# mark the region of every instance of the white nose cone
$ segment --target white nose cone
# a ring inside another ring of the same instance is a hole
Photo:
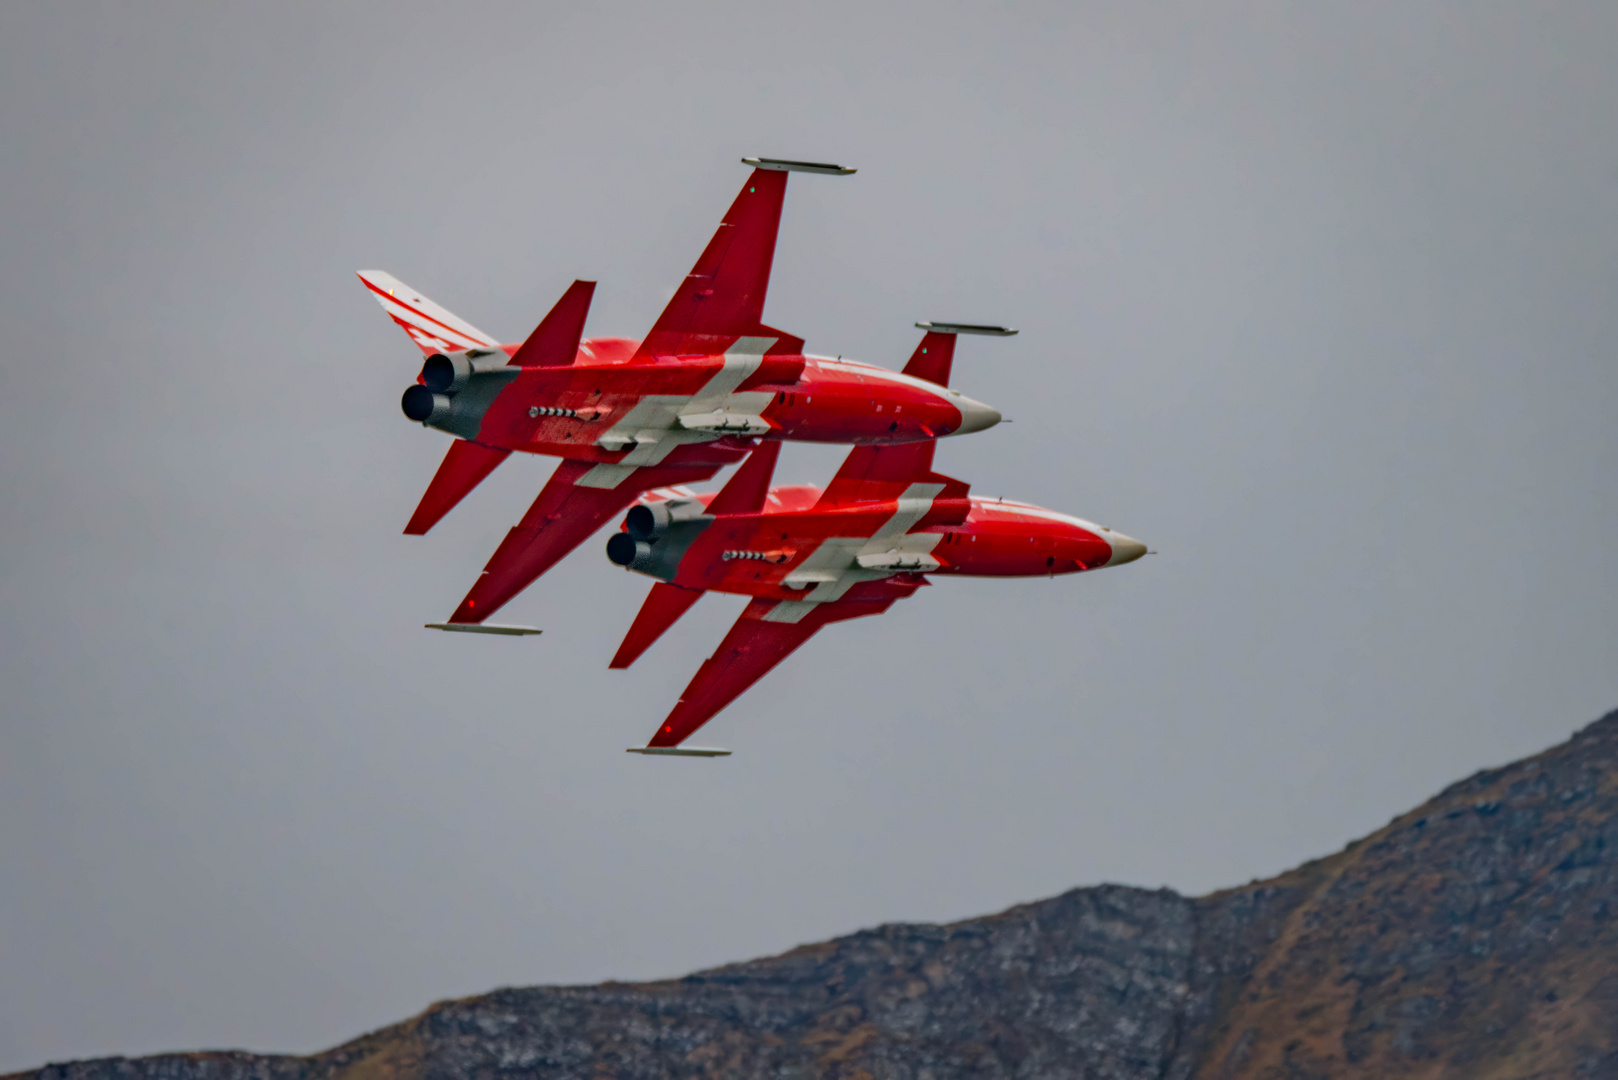
[[[985,430],[1001,422],[1003,416],[998,410],[969,398],[962,396],[953,399],[953,403],[959,408],[962,416],[962,423],[952,434],[967,434]]]
[[[1135,561],[1147,553],[1147,547],[1138,540],[1112,530],[1106,530],[1103,535],[1110,545],[1113,553],[1111,559],[1104,565],[1108,567],[1120,565]]]

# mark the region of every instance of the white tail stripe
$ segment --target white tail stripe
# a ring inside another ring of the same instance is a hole
[[[359,272],[361,279],[392,317],[437,336],[450,336],[465,347],[499,345],[495,339],[385,272],[373,270]]]
[[[432,337],[445,341],[458,348],[473,348],[493,344],[448,329],[431,320],[425,318],[405,305],[391,298],[379,296],[378,299],[383,307],[395,320],[408,328],[417,329]]]

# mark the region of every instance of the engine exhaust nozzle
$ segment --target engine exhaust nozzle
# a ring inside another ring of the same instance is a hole
[[[669,507],[663,502],[648,504],[638,504],[630,508],[625,519],[625,526],[630,536],[639,541],[653,542],[666,531],[672,519]]]
[[[417,384],[411,386],[405,391],[401,400],[401,407],[405,415],[413,421],[429,424],[441,422],[451,417],[453,407],[451,399],[443,394],[436,393],[424,385]]]
[[[422,384],[434,393],[453,394],[464,387],[473,373],[472,363],[462,354],[450,355],[435,353],[425,359],[421,374]]]
[[[614,533],[607,543],[607,553],[610,561],[617,565],[630,568],[650,557],[652,552],[650,543],[640,540],[625,532]]]

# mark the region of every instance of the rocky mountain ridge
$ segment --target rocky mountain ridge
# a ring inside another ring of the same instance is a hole
[[[921,1080],[1082,1077],[1100,1080],[1374,1077],[1618,1077],[1618,711],[1540,755],[1470,777],[1342,851],[1266,881],[1197,898],[1112,885],[1079,889],[991,916],[947,925],[895,924],[670,981],[504,990],[433,1006],[418,1016],[322,1053],[301,1057],[212,1052],[54,1064],[2,1080],[446,1080],[759,1077]]]

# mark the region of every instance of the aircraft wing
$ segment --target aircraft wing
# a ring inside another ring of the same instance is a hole
[[[857,446],[850,452],[816,504],[823,508],[867,501],[900,498],[910,495],[920,497],[964,501],[969,493],[969,486],[963,482],[932,471],[936,439],[895,445]]]
[[[653,748],[676,747],[820,630],[829,623],[883,613],[894,601],[914,593],[919,583],[884,581],[866,583],[839,600],[821,603],[753,599],[712,656],[704,662],[648,745]]]
[[[1001,326],[975,324],[926,322],[915,325],[927,331],[903,370],[904,374],[924,379],[942,386],[948,386],[957,335],[962,334],[986,335],[1003,337],[1016,335],[1019,331]]]
[[[648,489],[695,482],[711,478],[722,464],[710,461],[640,467],[620,479],[614,474],[612,487],[593,486],[591,480],[597,463],[564,458],[520,522],[510,530],[449,620],[449,624],[475,624],[487,619]]]
[[[789,172],[798,171],[844,174],[854,171],[840,166],[761,159],[743,159],[756,166],[702,254],[644,340],[637,357],[725,353],[739,337],[777,338],[769,351],[780,354],[801,354],[803,341],[761,323]]]

